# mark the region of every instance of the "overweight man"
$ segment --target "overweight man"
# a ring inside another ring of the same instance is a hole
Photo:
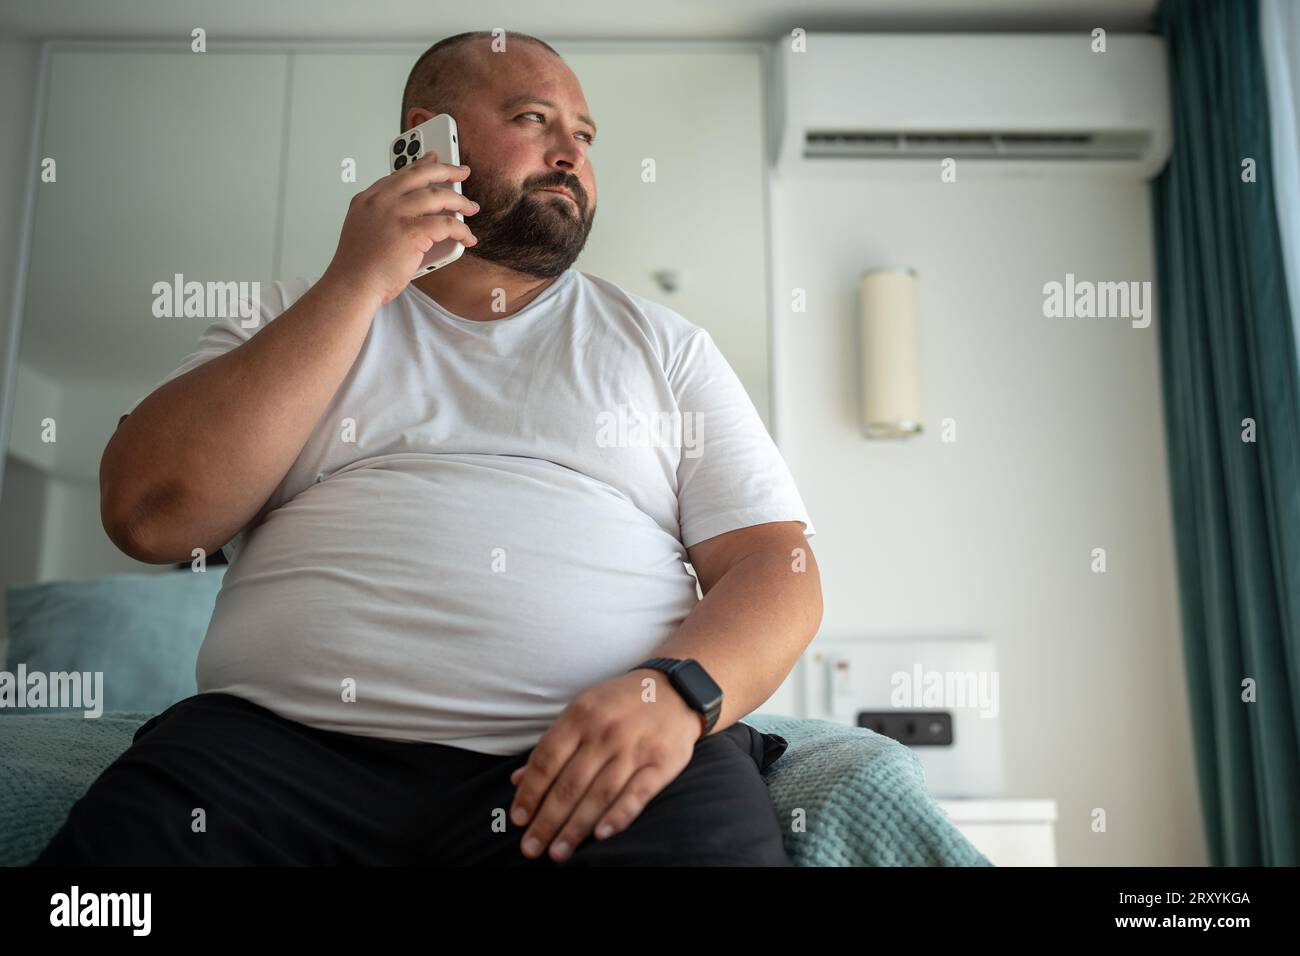
[[[198,349],[124,417],[104,452],[100,471],[102,523],[116,546],[135,559],[164,565],[223,548],[230,561],[196,665],[197,693],[152,718],[76,804],[37,864],[791,865],[762,774],[787,745],[741,720],[776,691],[816,632],[823,614],[818,569],[807,540],[815,532],[790,474],[745,391],[707,332],[669,309],[574,268],[596,213],[596,125],[576,77],[550,46],[522,34],[469,33],[438,42],[414,64],[401,102],[403,131],[445,111],[458,121],[463,167],[428,156],[373,183],[350,201],[333,260],[315,280],[275,281],[261,298],[259,322],[220,319],[204,330]],[[451,237],[466,246],[459,260],[411,282],[428,248]]]

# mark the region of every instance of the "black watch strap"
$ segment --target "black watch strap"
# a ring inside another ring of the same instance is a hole
[[[698,662],[693,659],[683,659],[660,657],[646,660],[629,670],[634,670],[646,668],[661,670],[668,675],[674,687],[691,708],[695,710],[705,718],[701,739],[709,734],[719,719],[722,702],[722,691]],[[698,670],[698,675],[708,688],[705,698],[694,688],[682,680],[678,672],[687,666]]]

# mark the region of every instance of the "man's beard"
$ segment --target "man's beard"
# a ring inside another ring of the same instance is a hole
[[[557,277],[570,267],[582,251],[594,220],[594,210],[576,177],[558,173],[531,177],[525,190],[479,174],[467,155],[462,154],[461,161],[472,168],[471,176],[461,183],[463,195],[480,204],[480,211],[465,219],[479,243],[466,249],[465,254],[498,263],[523,274],[539,277]],[[576,199],[572,202],[559,194],[540,192],[539,187],[567,187]]]

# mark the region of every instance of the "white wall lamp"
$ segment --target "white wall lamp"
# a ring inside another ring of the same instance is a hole
[[[859,299],[862,385],[861,410],[863,431],[867,438],[906,438],[922,432],[920,405],[919,363],[919,321],[916,271],[909,267],[889,267],[869,270],[861,275]]]

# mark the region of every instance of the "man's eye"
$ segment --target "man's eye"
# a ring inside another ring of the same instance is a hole
[[[524,114],[520,114],[520,116],[536,116],[544,120],[546,118],[540,112],[534,111],[530,111]],[[587,137],[588,145],[594,145],[595,140],[594,135],[583,132],[580,134]]]

